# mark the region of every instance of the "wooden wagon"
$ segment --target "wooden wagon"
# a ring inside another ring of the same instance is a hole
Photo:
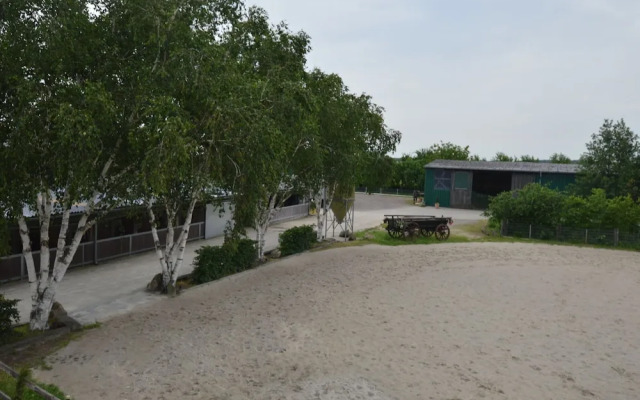
[[[420,235],[427,237],[434,235],[439,240],[448,240],[450,233],[449,225],[453,223],[452,217],[440,217],[424,215],[384,215],[383,223],[386,223],[386,229],[389,235],[394,238],[409,237],[416,237]]]

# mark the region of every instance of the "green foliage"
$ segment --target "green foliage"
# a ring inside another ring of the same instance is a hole
[[[11,397],[12,399],[33,400],[41,400],[42,397],[26,387],[20,396],[17,392],[17,380],[4,372],[0,372],[0,390]],[[34,381],[28,376],[25,377],[35,383],[43,389],[60,399],[66,399],[65,395],[57,386],[50,384],[45,384]],[[25,373],[25,370],[21,370],[19,374]]]
[[[524,162],[531,162],[538,163],[539,161],[539,159],[532,155],[522,155],[519,160],[519,161]]]
[[[19,300],[13,300],[7,299],[0,293],[0,343],[4,343],[14,335],[14,332],[12,328],[13,324],[18,323],[20,318],[19,313],[17,308],[17,304]]]
[[[511,157],[509,156],[505,153],[501,152],[497,152],[495,156],[492,159],[492,161],[505,162],[514,162],[518,161],[518,157]]]
[[[533,223],[544,225],[555,226],[558,222],[560,208],[557,206],[562,203],[562,195],[558,192],[547,187],[536,183],[532,183],[517,191],[507,192],[503,192],[490,199],[489,206],[485,213],[491,220],[500,221],[506,220]]]
[[[470,156],[469,146],[464,147],[448,142],[440,142],[433,145],[426,149],[417,150],[416,155],[418,159],[427,160],[429,162],[437,159],[448,160],[468,160]]]
[[[14,400],[25,400],[26,386],[27,382],[31,377],[31,373],[30,369],[26,368],[22,368],[19,373],[16,383]]]
[[[609,197],[630,195],[635,199],[640,198],[640,142],[638,136],[631,131],[622,119],[617,122],[606,120],[598,132],[593,134],[590,142],[586,144],[587,150],[580,159],[581,172],[577,175],[576,186],[579,194],[585,195],[590,193],[592,188],[602,188]]]
[[[204,246],[196,251],[196,257],[194,260],[195,267],[191,275],[193,281],[199,284],[208,282],[252,268],[255,264],[256,260],[256,249],[254,241],[247,239],[234,239],[236,240],[227,241],[221,246]]]
[[[389,246],[418,245],[424,245],[448,243],[465,243],[471,241],[467,236],[451,234],[447,240],[437,240],[432,234],[429,238],[421,235],[417,237],[409,238],[400,237],[398,238],[391,237],[386,230],[379,227],[357,232],[356,235],[357,241],[347,243],[354,243],[351,245],[375,244]]]
[[[531,224],[550,227],[561,226],[577,228],[604,229],[618,228],[623,232],[636,232],[640,223],[640,205],[628,195],[608,198],[603,189],[593,189],[590,195],[585,197],[561,193],[536,183],[532,183],[517,191],[504,192],[492,198],[485,214],[490,217],[491,225],[496,226],[502,221],[506,220],[510,222]]]
[[[553,153],[550,157],[549,161],[552,163],[561,164],[569,164],[573,161],[570,158],[562,153]]]
[[[416,151],[414,156],[404,154],[400,160],[396,160],[393,165],[391,186],[397,188],[414,190],[415,189],[422,190],[424,186],[424,166],[429,163],[437,159],[450,160],[475,160],[480,158],[477,156],[471,156],[469,150],[469,146],[464,147],[448,142],[439,142],[427,148]]]
[[[312,226],[308,225],[304,225],[291,228],[280,234],[279,241],[281,253],[284,256],[299,253],[309,249],[317,240],[317,236]]]
[[[0,207],[0,257],[9,254],[10,250],[9,243],[10,243],[8,223],[6,219],[2,215],[2,210]]]

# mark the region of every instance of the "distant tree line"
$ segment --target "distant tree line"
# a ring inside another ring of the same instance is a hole
[[[555,152],[545,162],[564,164],[575,162],[581,166],[574,185],[570,189],[573,194],[583,196],[590,196],[593,189],[602,189],[608,198],[630,195],[633,200],[640,198],[640,141],[637,135],[628,127],[623,119],[616,122],[606,119],[598,132],[591,135],[591,139],[586,145],[586,150],[578,160],[573,161],[563,153]],[[435,159],[477,161],[487,161],[470,153],[469,146],[462,146],[451,143],[440,142],[428,148],[419,150],[412,154],[405,154],[399,159],[388,159],[388,165],[392,173],[387,173],[382,183],[386,186],[403,189],[422,190],[424,186],[424,166]],[[532,155],[510,156],[503,152],[497,152],[490,161],[503,162],[543,162]]]
[[[386,179],[381,182],[383,186],[387,186],[400,189],[423,190],[424,186],[425,173],[424,166],[429,163],[437,159],[448,160],[475,161],[487,161],[487,160],[471,153],[468,146],[462,146],[447,142],[441,142],[432,145],[428,148],[421,149],[410,155],[406,154],[399,159],[395,159],[388,158],[388,165],[391,172],[386,174]],[[498,152],[490,161],[509,162],[540,162],[540,160],[530,155],[525,155],[518,157],[512,157],[502,152]],[[567,164],[573,162],[569,157],[561,153],[554,153],[550,157],[548,162]]]

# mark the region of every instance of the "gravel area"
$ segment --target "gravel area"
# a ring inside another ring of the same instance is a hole
[[[47,359],[53,369],[36,372],[39,379],[56,383],[76,399],[396,399],[640,399],[640,290],[638,253],[562,246],[498,243],[446,243],[437,245],[388,247],[374,246],[343,248],[294,256],[187,291],[176,298],[158,300],[111,319]]]

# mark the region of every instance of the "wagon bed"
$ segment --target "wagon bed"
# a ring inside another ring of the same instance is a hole
[[[384,215],[384,221],[387,225],[386,229],[389,235],[394,238],[407,237],[415,237],[419,235],[427,237],[434,235],[439,240],[447,240],[450,235],[449,225],[453,224],[452,218],[443,216],[439,217],[428,215]]]

